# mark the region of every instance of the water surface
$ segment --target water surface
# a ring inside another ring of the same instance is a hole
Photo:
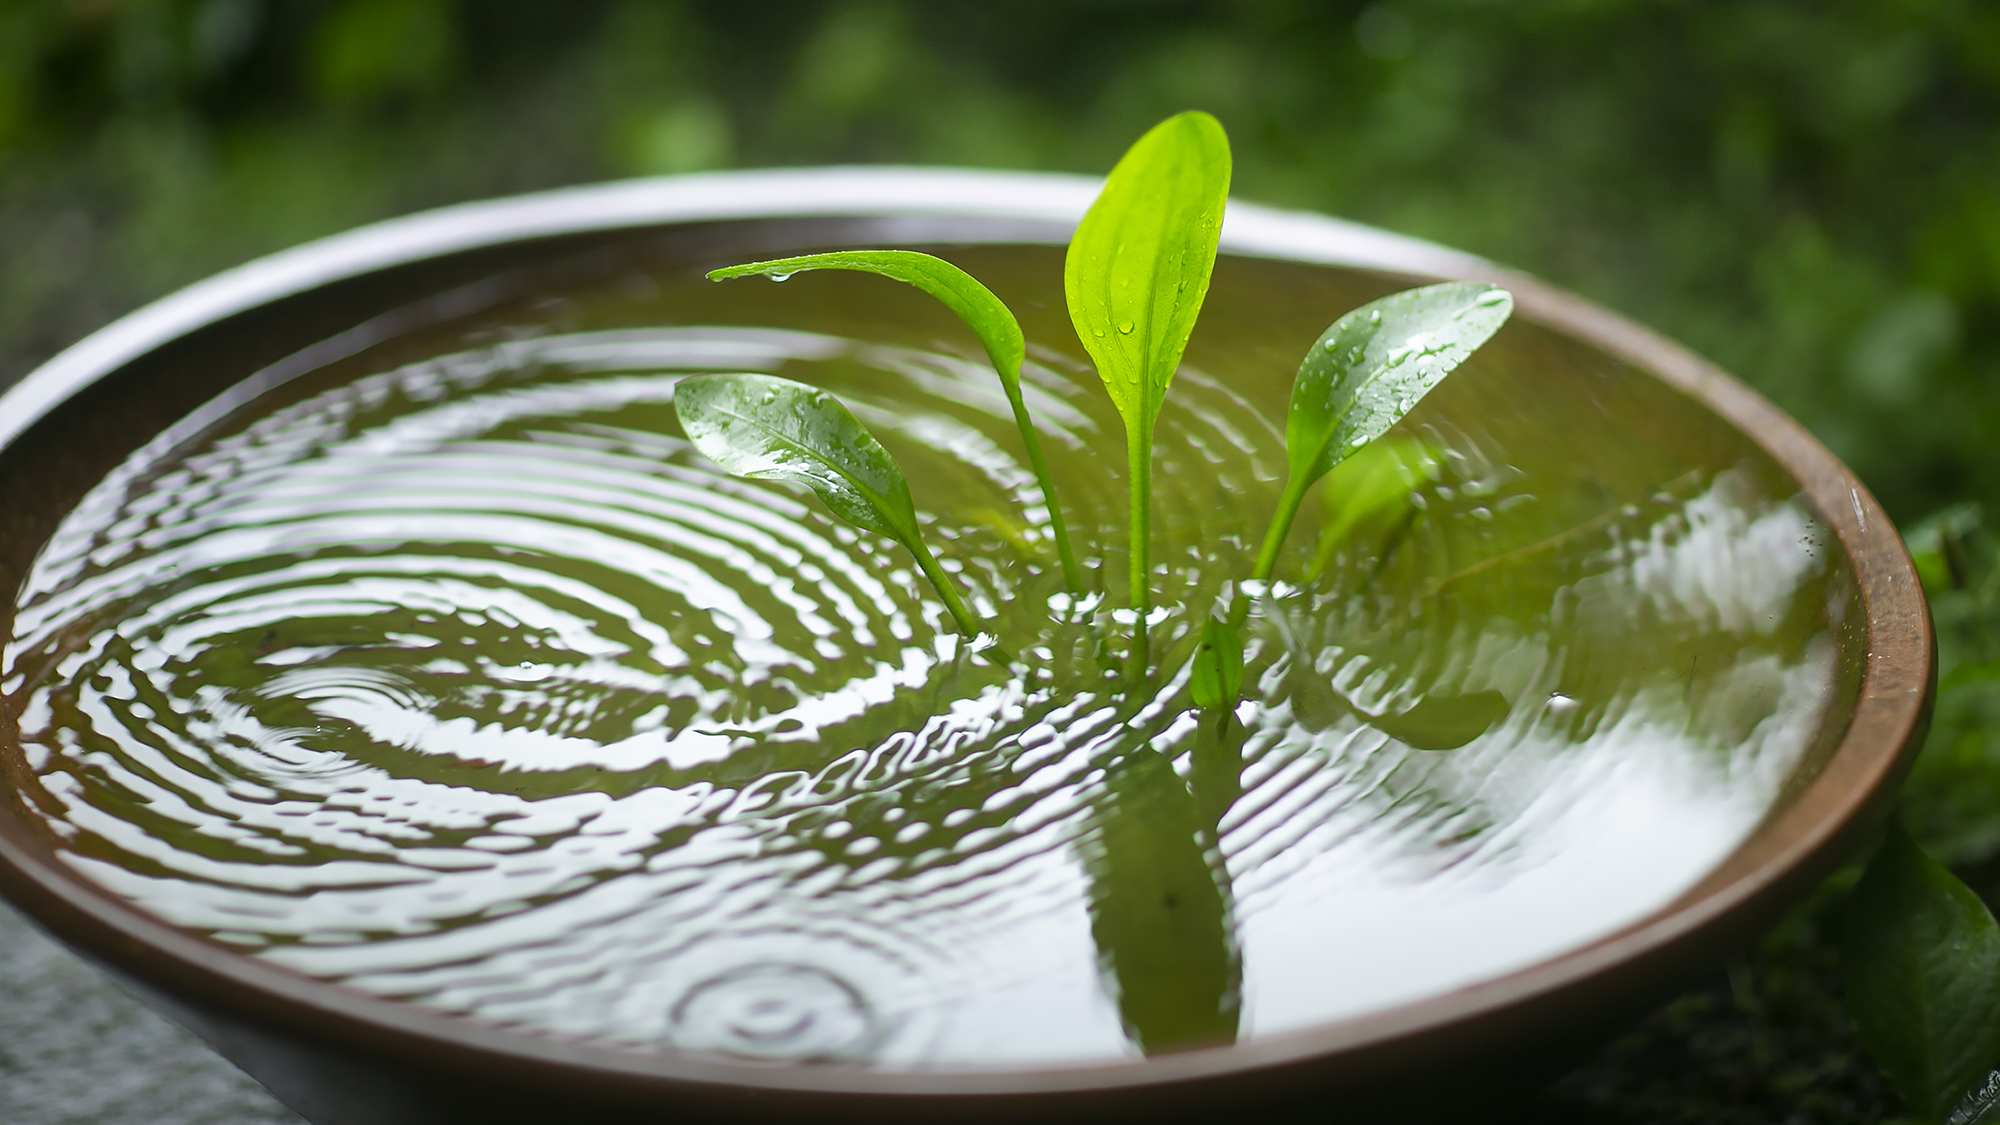
[[[1033,357],[1023,378],[1095,590],[1067,596],[1004,398],[971,337],[919,295],[857,274],[709,287],[684,265],[623,274],[351,341],[224,398],[136,453],[67,518],[21,589],[0,681],[27,750],[32,801],[76,870],[166,921],[299,972],[485,1021],[645,1050],[669,1046],[753,1059],[909,1068],[1083,1063],[1291,1031],[1442,993],[1586,944],[1663,906],[1724,860],[1773,806],[1802,755],[1845,722],[1852,581],[1793,481],[1704,410],[1614,361],[1517,322],[1307,504],[1271,590],[1254,591],[1244,703],[1227,719],[1190,710],[1183,669],[1200,621],[1234,595],[1282,486],[1282,418],[1293,366],[1326,322],[1391,286],[1365,275],[1227,259],[1159,425],[1152,680],[1125,679],[1122,430],[1061,315],[1059,249],[989,248],[950,252],[1022,310]],[[906,554],[784,487],[728,479],[690,449],[670,410],[676,380],[707,371],[764,371],[828,387],[904,465],[935,550],[1021,663],[969,651]]]

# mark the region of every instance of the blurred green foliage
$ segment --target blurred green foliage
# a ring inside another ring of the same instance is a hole
[[[1986,524],[1979,504],[1969,502],[1953,505],[1907,530],[1906,539],[1922,578],[1937,632],[1939,684],[1929,739],[1904,790],[1908,819],[1931,855],[1954,866],[1975,871],[2000,859],[2000,540]],[[1987,893],[2000,890],[2000,869],[1972,878],[1975,888]]]
[[[889,160],[1102,171],[1143,127],[1189,105],[1213,110],[1231,130],[1241,197],[1342,214],[1474,250],[1584,292],[1692,344],[1764,390],[1850,460],[1900,520],[2000,490],[2000,459],[1982,456],[2000,406],[2000,10],[1975,0],[1748,0],[1724,5],[1638,0],[1245,0],[955,4],[686,0],[0,0],[0,381],[12,377],[118,311],[227,264],[359,222],[445,202],[607,177],[729,166]]]
[[[1946,679],[1932,739],[1910,787],[1911,828],[1991,899],[2000,879],[2000,555],[1972,505],[2000,497],[2000,324],[2000,5],[1980,0],[1386,0],[1082,0],[944,5],[904,0],[0,0],[0,386],[119,312],[219,268],[364,221],[455,201],[611,177],[737,166],[890,161],[1103,171],[1142,129],[1181,108],[1208,108],[1231,132],[1241,198],[1336,213],[1476,251],[1582,292],[1701,349],[1798,416],[1861,474],[1911,531],[1936,605]],[[1814,1105],[1814,1121],[1880,1120],[1885,1103],[1828,991],[1826,907],[1810,904],[1746,962],[1660,1013],[1561,1088],[1547,1120],[1787,1120],[1782,1104]],[[1732,1103],[1754,1089],[1769,1113]]]

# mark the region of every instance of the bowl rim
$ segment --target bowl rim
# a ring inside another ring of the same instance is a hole
[[[1674,902],[1610,935],[1503,976],[1371,1013],[1219,1047],[1141,1059],[1021,1068],[907,1070],[759,1065],[670,1050],[637,1051],[506,1028],[369,994],[281,968],[170,927],[0,833],[0,888],[46,928],[123,974],[351,1049],[563,1087],[597,1082],[636,1092],[660,1089],[851,1095],[1044,1095],[1166,1086],[1298,1064],[1407,1042],[1587,988],[1622,966],[1651,958],[1757,912],[1765,900],[1801,891],[1830,867],[1907,767],[1923,732],[1935,677],[1931,625],[1916,574],[1893,524],[1860,481],[1798,423],[1710,363],[1646,328],[1523,274],[1436,244],[1333,218],[1230,201],[1221,236],[1223,254],[1373,270],[1419,280],[1487,280],[1513,290],[1517,316],[1582,340],[1683,392],[1749,437],[1794,477],[1853,565],[1867,638],[1853,717],[1818,772],[1719,869]],[[556,236],[747,220],[815,218],[920,218],[996,222],[1009,233],[967,242],[1064,244],[1103,180],[1060,174],[873,166],[731,172],[613,182],[447,207],[365,226],[250,262],[178,291],[121,318],[58,354],[0,395],[0,450],[10,446],[66,401],[144,355],[230,316],[338,282],[440,256]]]

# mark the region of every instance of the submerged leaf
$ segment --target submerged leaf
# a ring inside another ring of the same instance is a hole
[[[1243,645],[1236,629],[1227,622],[1211,619],[1206,622],[1192,662],[1189,686],[1195,705],[1205,711],[1234,707],[1240,695],[1243,667]]]
[[[1893,824],[1852,895],[1842,959],[1848,1002],[1872,1056],[1907,1102],[1926,1121],[1941,1122],[2000,1062],[2000,930],[1984,903],[1947,869],[1927,856],[1899,825]]]
[[[1252,576],[1269,579],[1280,548],[1306,490],[1341,461],[1380,436],[1411,411],[1419,400],[1497,331],[1512,312],[1512,297],[1506,290],[1477,282],[1452,282],[1400,292],[1359,307],[1335,321],[1307,353],[1296,376],[1286,428],[1289,479]]]
[[[1130,509],[1130,600],[1141,611],[1149,605],[1150,472],[1152,435],[1162,400],[1181,358],[1207,292],[1215,260],[1231,170],[1230,148],[1220,124],[1207,113],[1187,112],[1168,119],[1145,134],[1120,160],[1072,239],[1065,260],[1065,293],[1072,322],[1126,426]],[[1143,657],[1144,614],[1140,615],[1134,655]]]
[[[1437,480],[1442,469],[1437,456],[1423,441],[1413,438],[1372,442],[1332,471],[1322,492],[1328,511],[1308,579],[1324,571],[1342,545],[1364,524],[1380,525],[1414,513],[1412,496],[1416,488]]]
[[[1512,706],[1502,693],[1492,689],[1455,696],[1427,695],[1414,706],[1400,714],[1379,716],[1370,720],[1370,724],[1413,749],[1427,751],[1453,750],[1464,746],[1481,736],[1507,715]]]
[[[888,536],[910,550],[966,636],[979,631],[923,541],[906,479],[886,450],[839,402],[822,390],[782,378],[753,374],[726,374],[687,378],[675,387],[674,404],[685,433],[701,453],[735,476],[805,484],[839,517],[857,526]]]
[[[1069,542],[1066,524],[1020,387],[1020,373],[1025,357],[1025,337],[1012,311],[980,282],[950,263],[929,254],[904,250],[862,250],[815,254],[739,265],[711,271],[707,278],[718,281],[761,275],[783,280],[799,272],[828,269],[873,273],[909,284],[938,299],[972,329],[985,349],[1008,398],[1033,469],[1049,511],[1051,531],[1069,589],[1081,593],[1081,574]]]

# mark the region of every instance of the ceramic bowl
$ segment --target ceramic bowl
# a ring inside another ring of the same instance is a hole
[[[1642,327],[1536,281],[1457,251],[1328,218],[1233,203],[1223,233],[1222,254],[1367,273],[1402,283],[1479,278],[1511,288],[1519,320],[1572,341],[1701,405],[1719,427],[1740,432],[1790,474],[1853,574],[1858,605],[1850,718],[1817,742],[1751,838],[1679,899],[1609,935],[1527,967],[1386,1010],[1228,1046],[1083,1067],[933,1071],[757,1064],[681,1053],[620,1049],[481,1023],[309,978],[175,928],[83,878],[19,795],[29,780],[12,697],[0,713],[0,760],[10,784],[0,802],[0,890],[50,932],[200,1036],[317,1125],[405,1122],[852,1120],[856,1121],[1185,1119],[1245,1112],[1322,1117],[1335,1105],[1355,1114],[1447,1107],[1452,1092],[1492,1109],[1488,1083],[1539,1076],[1715,961],[1822,878],[1893,789],[1921,738],[1933,678],[1932,639],[1918,582],[1895,529],[1862,484],[1800,426],[1717,368]],[[1062,244],[1097,190],[1096,181],[1062,176],[924,169],[873,168],[737,173],[620,183],[454,207],[362,228],[237,268],[131,314],[59,355],[0,397],[0,576],[16,590],[54,528],[85,491],[163,428],[242,380],[280,380],[309,350],[415,309],[557,277],[606,275],[625,260],[714,262],[844,246]]]

